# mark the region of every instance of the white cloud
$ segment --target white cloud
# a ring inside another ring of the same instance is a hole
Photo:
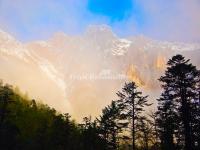
[[[140,8],[140,12],[133,10],[133,11],[130,17],[120,21],[111,22],[107,16],[92,14],[87,8],[87,4],[88,0],[41,0],[4,0],[0,0],[0,27],[24,40],[39,39],[49,38],[51,35],[59,30],[69,34],[79,34],[84,31],[87,26],[91,24],[107,24],[111,26],[115,32],[121,36],[124,36],[136,34],[143,34],[158,39],[176,41],[185,41],[200,42],[200,17],[199,12],[200,8],[200,4],[199,0],[175,0],[171,1],[161,0],[133,0]],[[139,23],[137,17],[141,17],[142,21]],[[137,13],[143,13],[138,15]]]

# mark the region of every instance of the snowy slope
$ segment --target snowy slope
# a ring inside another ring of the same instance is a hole
[[[126,80],[133,80],[145,91],[149,92],[150,91],[159,90],[159,84],[157,80],[164,70],[167,60],[173,55],[177,53],[182,53],[187,57],[192,59],[196,66],[200,66],[199,54],[200,44],[196,43],[185,43],[161,41],[156,40],[143,36],[138,36],[126,38],[121,38],[114,34],[109,26],[104,25],[102,26],[90,26],[83,35],[75,36],[69,36],[63,33],[57,33],[52,37],[45,41],[34,41],[27,43],[22,43],[4,31],[0,30],[0,65],[2,69],[0,72],[9,81],[15,80],[17,85],[24,86],[24,87],[31,86],[30,91],[42,98],[51,99],[50,101],[45,101],[60,110],[65,112],[70,109],[65,105],[69,102],[74,113],[81,111],[80,116],[75,116],[78,118],[91,114],[91,110],[96,115],[109,101],[115,98],[115,94],[116,92]],[[107,73],[103,75],[111,76],[124,75],[128,77],[126,79],[112,80],[72,80],[70,76],[74,75],[78,76],[83,75],[102,75],[102,72]],[[41,83],[33,84],[33,80],[39,82],[41,78]],[[88,105],[93,105],[95,108],[88,109]],[[23,76],[19,70],[24,72]],[[83,100],[86,105],[83,106]],[[45,92],[45,96],[41,94]],[[53,95],[53,93],[57,93],[57,95]],[[22,69],[15,69],[17,68],[24,68]],[[14,76],[10,74],[16,74]]]

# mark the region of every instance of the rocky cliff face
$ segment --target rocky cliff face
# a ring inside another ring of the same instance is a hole
[[[196,44],[190,44],[171,42],[159,41],[148,38],[144,36],[140,36],[125,38],[120,38],[115,35],[109,27],[105,26],[90,26],[83,35],[77,36],[69,36],[62,33],[56,33],[53,37],[46,41],[34,41],[27,43],[20,42],[4,31],[0,31],[0,77],[7,82],[18,86],[24,91],[26,90],[32,96],[40,99],[59,110],[65,112],[70,112],[78,119],[90,114],[97,115],[103,107],[115,98],[115,94],[121,87],[124,82],[130,80],[135,81],[141,88],[144,92],[152,94],[154,99],[159,90],[159,84],[157,80],[164,71],[167,60],[173,55],[177,53],[181,53],[192,60],[195,65],[200,66],[200,45]]]

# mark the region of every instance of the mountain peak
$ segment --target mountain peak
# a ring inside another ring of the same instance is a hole
[[[15,39],[15,38],[6,32],[1,29],[0,30],[0,40],[9,41],[14,41]]]
[[[85,33],[87,37],[88,36],[89,36],[93,37],[98,35],[99,36],[105,36],[109,38],[115,38],[117,37],[113,32],[110,26],[106,25],[102,24],[104,25],[91,25],[87,27],[89,28],[87,28]]]

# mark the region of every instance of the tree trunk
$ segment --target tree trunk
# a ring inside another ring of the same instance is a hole
[[[133,148],[131,149],[136,150],[135,147],[135,128],[134,119],[133,117],[132,124],[133,122],[132,131],[132,146]]]
[[[134,102],[133,102],[133,110],[132,111],[133,111],[133,114],[132,114],[133,116],[132,116],[132,150],[136,150],[136,148],[135,148],[135,114],[134,114],[135,112],[134,111],[135,108],[134,108]],[[134,100],[133,100],[134,101]]]
[[[144,134],[145,146],[145,150],[148,150],[149,149],[148,140],[149,142],[148,138],[148,134],[145,130]]]
[[[185,144],[185,150],[193,150],[192,141],[191,128],[190,124],[191,118],[190,114],[191,115],[190,109],[187,102],[186,93],[186,89],[182,89],[181,91],[182,91],[181,95],[182,103],[182,112],[183,124],[184,128]]]
[[[1,105],[3,105],[1,109],[0,107],[0,130],[2,126],[6,115],[6,110],[8,103],[8,97],[9,96],[5,95],[3,97],[3,104]]]
[[[117,146],[116,133],[117,132],[113,131],[112,136],[112,138],[113,150],[117,150]]]

